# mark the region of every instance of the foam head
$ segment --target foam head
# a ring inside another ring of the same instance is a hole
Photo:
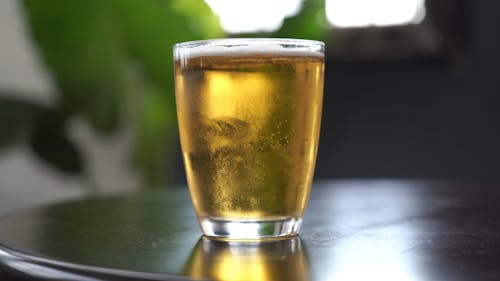
[[[174,48],[174,60],[182,60],[200,57],[204,57],[223,56],[228,57],[265,55],[266,56],[288,57],[292,56],[303,57],[324,57],[324,44],[318,41],[294,39],[219,39],[215,40],[195,41],[177,44]]]

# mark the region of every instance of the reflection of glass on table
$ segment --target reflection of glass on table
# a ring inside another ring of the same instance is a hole
[[[193,250],[185,269],[185,275],[195,278],[209,278],[222,281],[227,280],[235,281],[244,280],[285,280],[289,281],[310,280],[307,260],[305,248],[303,247],[300,239],[297,237],[292,239],[268,242],[264,243],[231,242],[211,240],[203,238],[200,239]]]

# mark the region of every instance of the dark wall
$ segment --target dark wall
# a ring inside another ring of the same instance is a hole
[[[321,139],[316,172],[316,178],[372,177],[473,178],[491,179],[500,177],[500,59],[500,1],[462,1],[460,8],[463,44],[459,54],[450,60],[437,60],[394,62],[336,63],[332,61],[327,63],[324,108]]]

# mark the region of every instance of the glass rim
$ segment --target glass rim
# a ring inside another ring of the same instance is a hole
[[[184,49],[189,49],[198,47],[203,46],[221,46],[230,47],[245,46],[261,44],[279,45],[283,45],[296,47],[301,48],[319,48],[320,52],[324,52],[325,44],[324,42],[317,40],[306,39],[286,38],[216,38],[218,39],[213,39],[197,40],[181,42],[177,43],[173,46],[173,50]]]

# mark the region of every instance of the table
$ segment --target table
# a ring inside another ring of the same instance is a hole
[[[37,279],[80,280],[190,280],[195,279],[240,280],[412,280],[500,280],[500,185],[492,183],[410,180],[378,180],[317,181],[313,186],[300,237],[294,239],[264,243],[227,243],[202,239],[186,188],[172,188],[159,191],[89,199],[36,208],[8,215],[0,219],[0,268],[11,277],[33,277]]]

